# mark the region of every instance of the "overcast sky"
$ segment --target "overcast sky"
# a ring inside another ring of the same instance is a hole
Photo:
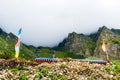
[[[74,31],[78,33],[82,33],[89,34],[89,33],[97,31],[99,27],[105,25],[109,28],[116,28],[120,29],[120,0],[0,0],[0,27],[9,33],[10,32],[14,33],[16,35],[19,28],[22,26],[23,29],[22,34],[22,42],[23,42],[29,45],[42,46],[54,46],[56,45],[64,39],[68,34],[69,33]]]

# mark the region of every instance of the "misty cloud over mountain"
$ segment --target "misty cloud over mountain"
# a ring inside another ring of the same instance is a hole
[[[68,33],[74,32],[88,34],[97,31],[99,27],[105,25],[109,28],[115,28],[120,29],[119,25],[120,17],[119,19],[120,9],[119,11],[120,5],[119,6],[120,1],[118,0],[73,0],[0,0],[0,27],[1,27],[7,32],[11,32],[17,35],[17,30],[22,26],[23,29],[22,34],[22,42],[26,43],[27,44],[32,44],[36,46],[54,46],[58,44],[60,42],[66,37],[67,37]]]

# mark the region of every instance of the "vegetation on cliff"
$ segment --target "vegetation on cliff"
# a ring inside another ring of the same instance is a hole
[[[105,59],[106,55],[103,51],[101,45],[102,47],[102,43],[103,39],[104,39],[106,43],[106,47],[108,51],[110,57],[114,59],[120,59],[120,30],[118,29],[108,29],[107,27],[103,26],[104,27],[100,27],[97,32],[93,33],[89,34],[91,35],[78,34],[74,32],[69,34],[67,38],[63,40],[64,41],[60,43],[57,48],[59,49],[57,50],[66,50],[70,52],[74,52],[72,53],[83,55],[84,57],[95,56]]]
[[[97,56],[97,57],[105,59],[105,54],[102,50],[101,46],[102,44],[102,40],[104,39],[106,43],[106,45],[109,55],[112,59],[120,59],[120,30],[118,29],[108,29],[107,27],[103,26],[104,27],[100,27],[97,32],[93,33],[92,33],[89,35],[82,34],[78,34],[75,32],[69,33],[67,37],[57,46],[53,48],[45,47],[35,47],[31,45],[30,46],[23,43],[21,43],[20,54],[20,58],[33,59],[36,57],[53,57],[53,55],[54,55],[59,58],[64,58],[68,57],[75,58],[85,58],[91,56]],[[0,30],[0,58],[4,58],[6,59],[10,58],[14,58],[15,51],[14,48],[17,41],[17,37],[13,34],[11,33],[7,33],[1,29]]]

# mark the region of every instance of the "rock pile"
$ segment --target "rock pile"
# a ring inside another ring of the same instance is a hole
[[[26,65],[28,66],[31,65],[33,66],[38,65],[37,63],[29,61],[30,60],[20,59],[12,58],[14,59],[7,59],[9,60],[1,59],[0,60],[0,70],[3,69],[8,68],[12,68],[19,67],[19,68]]]
[[[112,70],[111,69],[115,66],[111,65],[107,64],[108,65],[94,64],[89,64],[89,62],[83,62],[67,60],[68,61],[63,61],[55,63],[47,64],[49,63],[44,63],[34,66],[30,65],[24,66],[23,70],[19,70],[18,68],[8,68],[8,69],[6,68],[1,70],[0,73],[0,80],[10,80],[8,79],[13,80],[107,80],[111,79],[118,80],[120,79],[120,75],[119,71],[117,74]]]

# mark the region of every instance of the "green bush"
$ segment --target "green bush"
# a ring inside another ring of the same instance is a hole
[[[105,66],[104,69],[109,72],[111,71],[111,68],[109,66]]]
[[[42,78],[43,76],[47,76],[49,71],[49,69],[45,68],[44,68],[38,72],[36,76],[36,78]]]
[[[92,56],[89,57],[85,59],[94,60],[100,60],[100,58]]]
[[[63,76],[60,76],[60,80],[68,80],[65,76],[61,75]]]
[[[11,72],[13,72],[17,73],[19,70],[17,66],[16,68],[11,69],[10,68]]]
[[[95,78],[96,77],[92,74],[88,79],[89,80],[94,80]]]
[[[56,75],[53,73],[49,73],[48,76],[53,80],[58,80]]]
[[[19,80],[28,80],[27,76],[25,75],[21,75],[23,76],[20,76]]]

